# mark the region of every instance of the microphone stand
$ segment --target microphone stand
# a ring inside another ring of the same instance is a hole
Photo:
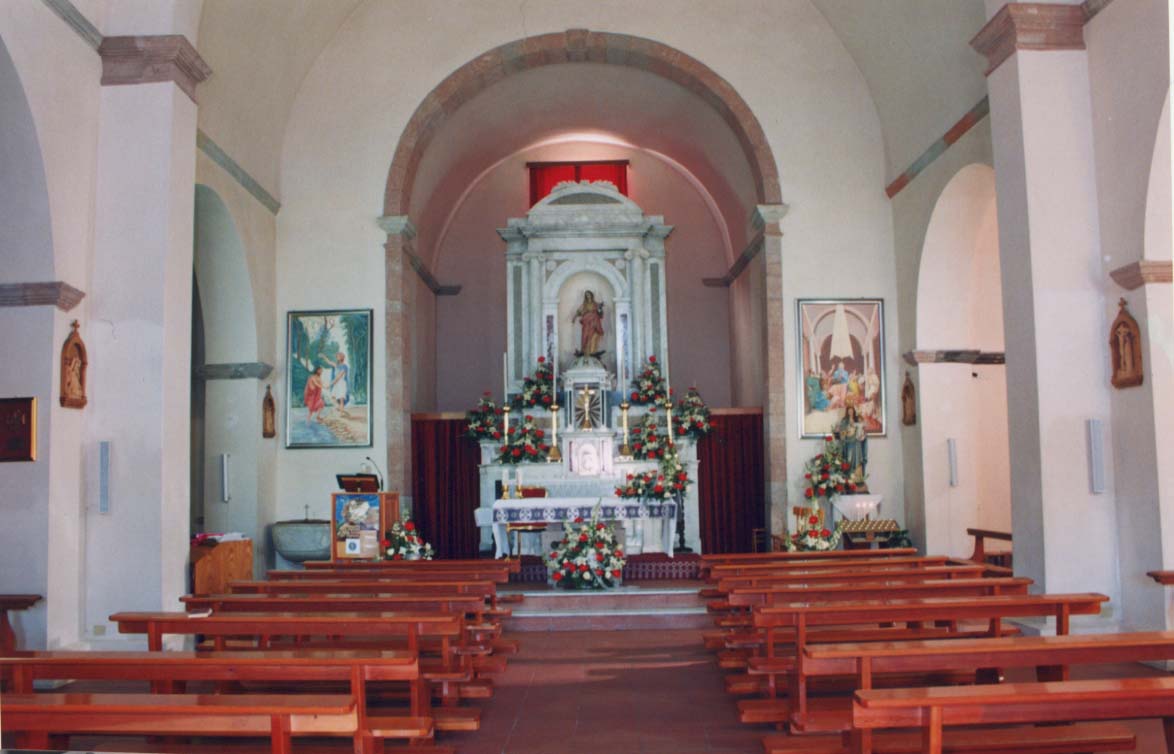
[[[364,459],[372,464],[377,473],[377,476],[379,491],[382,492],[384,488],[383,476],[380,468],[370,456],[368,456]]]

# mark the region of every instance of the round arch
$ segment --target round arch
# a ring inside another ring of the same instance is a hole
[[[676,83],[697,94],[725,120],[739,141],[754,179],[758,201],[763,204],[780,204],[782,200],[777,166],[762,127],[747,104],[731,85],[704,64],[679,50],[649,39],[623,34],[574,29],[565,32],[545,34],[514,41],[495,48],[466,63],[443,80],[424,98],[407,123],[394,153],[385,189],[384,216],[408,215],[416,171],[433,138],[450,115],[479,93],[506,77],[534,68],[561,63],[586,62],[621,65],[645,70]]]
[[[924,508],[925,545],[928,551],[965,552],[971,543],[965,529],[973,527],[1010,531],[1011,525],[1010,466],[1005,368],[1002,364],[922,363],[918,368]],[[1003,317],[994,170],[988,165],[972,163],[958,171],[938,196],[927,228],[920,264],[917,295],[917,349],[1003,351]],[[952,440],[956,460],[951,470],[949,447]]]

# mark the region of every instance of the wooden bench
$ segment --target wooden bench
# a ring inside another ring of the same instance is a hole
[[[1112,634],[1012,637],[940,641],[905,641],[886,643],[857,643],[808,645],[800,656],[792,680],[792,730],[805,732],[849,730],[851,723],[850,708],[846,703],[837,715],[824,709],[818,714],[804,715],[805,701],[802,697],[813,680],[821,678],[850,677],[853,690],[872,689],[876,678],[891,674],[915,674],[961,670],[985,669],[985,680],[997,680],[1004,668],[1018,667],[1035,668],[1039,681],[1066,680],[1070,665],[1165,660],[1174,657],[1174,630]]]
[[[302,564],[306,570],[400,570],[441,571],[449,569],[461,569],[504,566],[512,573],[520,573],[520,562],[508,560],[470,559],[445,559],[443,560],[385,560],[375,561],[363,560],[307,561]]]
[[[393,582],[448,579],[448,580],[489,580],[498,583],[508,583],[510,570],[504,566],[463,569],[448,569],[433,571],[386,569],[371,570],[357,569],[277,570],[267,571],[267,579],[271,581],[335,580],[345,579],[350,580]]]
[[[936,579],[910,582],[885,580],[867,583],[851,582],[799,583],[734,589],[728,594],[728,602],[733,607],[769,606],[804,601],[858,601],[883,596],[888,599],[916,599],[922,597],[945,597],[978,596],[1006,594],[1013,595],[1027,594],[1032,578],[1012,578]]]
[[[202,635],[211,639],[217,651],[253,649],[404,649],[418,654],[425,678],[439,687],[445,708],[433,710],[437,730],[476,730],[479,726],[479,709],[456,707],[460,697],[459,684],[472,680],[472,658],[453,645],[464,638],[464,618],[454,613],[230,613],[199,617],[183,612],[128,613],[110,615],[110,621],[118,624],[120,634],[146,634],[150,651],[161,651],[163,635]],[[426,653],[440,659],[434,667],[427,664]],[[240,644],[229,643],[229,639],[245,640]]]
[[[417,657],[408,651],[295,651],[206,653],[188,652],[95,652],[61,651],[24,652],[0,660],[0,665],[12,671],[14,692],[32,693],[35,680],[59,680],[141,681],[151,683],[153,692],[182,693],[188,681],[234,682],[286,682],[300,684],[329,681],[347,684],[357,714],[356,751],[373,752],[381,749],[373,743],[384,738],[429,739],[433,737],[433,723]],[[368,683],[404,683],[411,707],[410,716],[392,716],[382,713],[370,714],[368,707]]]
[[[902,556],[883,558],[862,558],[850,560],[838,559],[827,559],[814,561],[744,563],[716,565],[709,570],[709,581],[716,581],[723,577],[758,574],[771,572],[786,573],[798,570],[813,571],[825,569],[898,568],[923,567],[947,565],[957,560],[946,556]],[[871,554],[876,551],[859,551]]]
[[[481,595],[489,604],[489,614],[503,617],[509,614],[508,610],[500,607],[495,582],[487,580],[475,580],[381,581],[358,580],[256,581],[242,581],[230,582],[229,591],[233,594],[265,594],[306,595],[311,594],[332,595],[362,595],[425,594],[444,591]]]
[[[877,558],[915,556],[918,552],[913,548],[893,548],[865,554],[859,551],[838,550],[809,552],[791,551],[780,551],[749,553],[734,553],[703,555],[700,560],[699,567],[703,577],[713,567],[717,565],[763,562],[784,562],[834,560],[851,560],[867,557]]]
[[[853,704],[853,727],[859,732],[853,735],[852,751],[858,754],[871,754],[874,748],[870,732],[894,728],[918,728],[921,734],[920,753],[941,754],[945,745],[944,728],[963,725],[1005,725],[1027,723],[1051,723],[1148,718],[1161,718],[1166,732],[1166,752],[1174,752],[1174,677],[1070,681],[908,689],[861,690],[855,693]],[[1036,728],[1024,731],[1029,737]]]
[[[704,598],[722,598],[732,590],[738,588],[750,588],[791,583],[840,582],[894,582],[899,581],[908,582],[928,580],[959,578],[978,578],[984,574],[984,567],[974,564],[961,565],[933,566],[921,568],[853,568],[782,571],[720,578],[713,587],[702,589],[699,594]]]
[[[476,594],[444,593],[424,593],[403,595],[383,594],[376,596],[340,595],[332,593],[312,596],[302,595],[245,594],[231,595],[190,595],[179,598],[189,612],[212,610],[218,613],[235,612],[357,612],[361,613],[406,611],[417,612],[460,612],[472,617],[479,622],[483,619],[487,606],[483,598]]]
[[[268,737],[272,754],[291,754],[294,736],[355,736],[358,729],[356,708],[348,695],[273,695],[101,694],[24,693],[4,695],[4,722],[6,730],[15,732],[18,747],[46,750],[51,735],[86,734],[252,737]]]
[[[0,598],[0,655],[6,655],[16,650],[17,646],[15,632],[9,620],[8,612],[28,609],[41,600],[42,595],[24,594],[2,594]]]
[[[967,534],[974,537],[975,541],[973,552],[969,559],[976,563],[989,563],[1006,568],[1011,568],[1012,550],[991,552],[986,550],[986,540],[996,540],[1012,542],[1013,538],[1011,532],[1006,532],[976,528],[967,528]]]
[[[865,641],[884,640],[884,630],[895,640],[928,638],[901,633],[925,631],[921,625],[945,622],[948,635],[940,638],[974,638],[975,633],[956,629],[958,621],[988,621],[984,634],[995,638],[1003,633],[1002,621],[1008,617],[1055,616],[1057,634],[1068,634],[1070,615],[1097,614],[1108,598],[1102,594],[1083,593],[1050,595],[1009,595],[963,598],[938,598],[846,603],[820,605],[796,603],[792,605],[754,608],[754,626],[760,630],[763,654],[750,658],[747,666],[749,673],[769,675],[766,699],[740,701],[738,705],[743,722],[786,723],[792,716],[791,700],[773,698],[777,692],[779,675],[789,678],[794,674],[798,658],[811,640],[829,643],[826,636],[812,635],[812,628],[832,626],[853,627],[890,625],[901,622],[910,624],[908,629],[865,629],[869,633],[859,639]],[[791,698],[803,703],[807,697],[803,678],[796,675],[798,687],[791,683]],[[780,638],[785,640],[785,654],[781,656],[775,652]],[[854,641],[838,636],[832,641]],[[807,714],[801,708],[796,714]]]

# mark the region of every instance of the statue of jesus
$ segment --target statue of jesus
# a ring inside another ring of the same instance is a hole
[[[583,302],[572,318],[572,323],[578,320],[581,325],[581,343],[576,355],[597,357],[603,352],[598,348],[604,334],[603,323],[603,317],[604,303],[596,302],[592,290],[587,290],[584,294]]]

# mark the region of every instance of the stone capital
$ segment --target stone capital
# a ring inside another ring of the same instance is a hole
[[[1174,282],[1174,264],[1169,261],[1142,260],[1111,270],[1110,275],[1116,283],[1127,290],[1133,290],[1144,285],[1158,283],[1169,283]]]
[[[194,102],[196,86],[209,77],[212,71],[191,43],[183,35],[157,35],[153,36],[112,36],[104,38],[98,48],[103,67],[101,82],[102,86],[117,85],[128,85],[171,81],[181,88]]]
[[[222,363],[206,364],[196,367],[194,371],[197,377],[206,380],[220,380],[253,379],[262,380],[269,376],[273,369],[271,365],[261,362],[243,362],[239,363]]]
[[[1084,50],[1083,27],[1088,18],[1082,5],[1038,3],[1008,3],[997,12],[970,42],[972,47],[987,58],[988,64],[985,74],[989,75],[1017,50]]]
[[[781,234],[781,222],[789,210],[789,205],[781,203],[768,205],[757,205],[751,219],[754,227],[770,234]]]
[[[62,281],[52,281],[50,282],[18,283],[0,284],[0,307],[51,305],[63,311],[70,311],[86,296],[84,292]]]
[[[381,229],[385,231],[389,236],[401,236],[406,240],[413,240],[416,236],[416,230],[413,223],[407,215],[389,215],[378,218],[377,223]]]

